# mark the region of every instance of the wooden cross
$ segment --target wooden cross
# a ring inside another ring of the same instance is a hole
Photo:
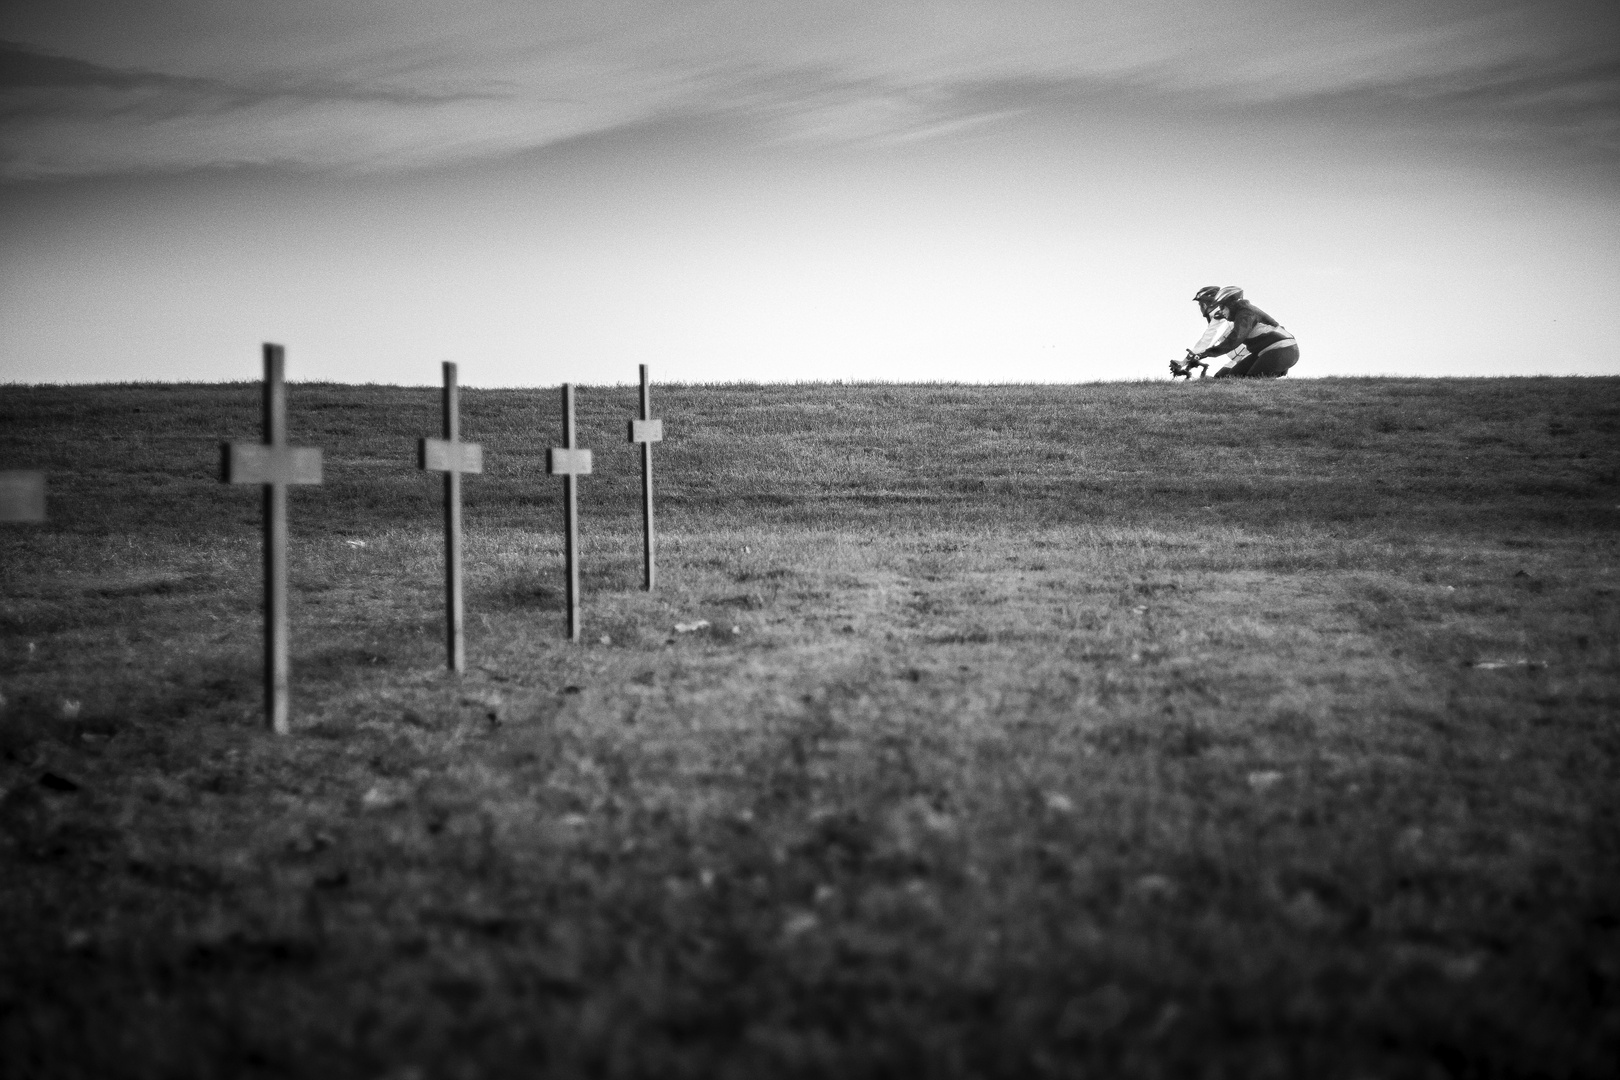
[[[564,447],[547,449],[547,474],[564,476],[564,490],[565,557],[567,576],[566,592],[568,636],[571,641],[579,641],[581,636],[578,562],[577,477],[592,473],[592,450],[577,448],[573,385],[565,382],[562,386],[562,400],[564,419]]]
[[[651,591],[655,584],[655,543],[652,474],[652,444],[663,439],[663,421],[650,418],[650,400],[648,366],[642,363],[639,367],[640,381],[640,418],[629,423],[629,442],[641,444],[642,486],[642,503],[644,530],[644,590]]]
[[[444,511],[446,558],[445,569],[448,667],[455,672],[465,671],[461,557],[461,473],[482,473],[482,448],[480,444],[460,442],[459,425],[459,393],[456,363],[443,362],[443,439],[423,438],[419,440],[419,466],[422,470],[444,472]]]
[[[289,731],[288,700],[289,640],[287,612],[287,485],[322,483],[322,454],[318,448],[287,446],[283,346],[266,343],[263,347],[264,372],[263,395],[263,443],[222,443],[222,481],[229,484],[256,484],[262,486],[265,627],[264,676],[266,716],[269,727],[279,735]]]
[[[0,522],[29,523],[46,521],[45,494],[45,473],[38,471],[0,471]]]

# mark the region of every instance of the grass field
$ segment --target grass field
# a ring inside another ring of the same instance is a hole
[[[49,469],[51,523],[0,528],[0,1072],[9,1077],[500,1076],[1610,1077],[1620,1051],[1620,379],[999,386],[656,386],[662,585],[641,593],[637,456],[623,441],[634,388],[581,389],[581,443],[596,448],[597,474],[581,482],[586,643],[563,641],[559,484],[544,475],[544,449],[561,438],[555,391],[463,391],[463,437],[485,444],[487,475],[466,480],[469,675],[443,672],[437,482],[413,469],[415,436],[437,432],[437,390],[295,384],[288,392],[292,441],[325,448],[326,485],[292,494],[293,736],[261,730],[258,497],[217,483],[217,442],[257,437],[257,386],[0,387],[0,466]]]

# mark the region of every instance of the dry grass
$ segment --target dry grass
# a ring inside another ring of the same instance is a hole
[[[542,449],[557,436],[553,393],[467,392],[465,432],[485,443],[491,474],[468,481],[470,676],[441,673],[435,485],[409,469],[412,439],[436,425],[431,391],[293,386],[293,439],[326,447],[328,485],[294,495],[295,737],[278,740],[258,730],[256,499],[213,481],[214,441],[254,434],[254,387],[7,388],[0,396],[0,457],[53,470],[52,525],[1,535],[0,1068],[10,1075],[650,1075],[1605,1076],[1620,1044],[1619,610],[1614,573],[1620,490],[1616,380],[1330,381],[1265,386],[903,387],[673,387],[660,391],[664,587],[640,594],[633,453],[619,444],[632,390],[584,390],[582,432],[601,473],[584,482],[587,644],[561,641],[560,537]]]

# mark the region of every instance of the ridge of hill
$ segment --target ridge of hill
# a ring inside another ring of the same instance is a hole
[[[1456,380],[1380,379],[1050,386],[798,385],[654,386],[655,413],[666,418],[669,440],[658,448],[661,504],[671,525],[717,526],[881,524],[897,513],[917,524],[1191,521],[1210,505],[1250,523],[1335,523],[1349,528],[1400,528],[1393,511],[1418,515],[1406,524],[1464,527],[1470,518],[1495,529],[1588,528],[1606,522],[1620,489],[1620,378]],[[217,443],[258,435],[258,383],[0,388],[0,461],[51,470],[59,528],[94,528],[116,522],[188,531],[222,526],[216,507],[243,502],[217,485]],[[435,491],[414,469],[415,439],[438,431],[438,389],[316,384],[289,386],[289,438],[325,449],[327,483],[298,493],[294,528],[359,529],[430,514]],[[545,447],[562,441],[555,390],[462,390],[463,437],[485,444],[487,475],[468,483],[468,522],[516,526],[557,497],[544,472]],[[638,520],[638,461],[623,432],[637,400],[634,387],[578,387],[580,444],[596,448],[597,470],[584,489],[588,517],[613,530]]]

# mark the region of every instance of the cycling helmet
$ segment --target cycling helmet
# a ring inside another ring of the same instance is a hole
[[[1215,285],[1201,287],[1194,295],[1193,300],[1201,304],[1212,303],[1215,296],[1220,292],[1220,287]]]
[[[1236,286],[1225,286],[1216,293],[1212,302],[1217,306],[1223,306],[1242,301],[1244,297],[1243,289]]]

